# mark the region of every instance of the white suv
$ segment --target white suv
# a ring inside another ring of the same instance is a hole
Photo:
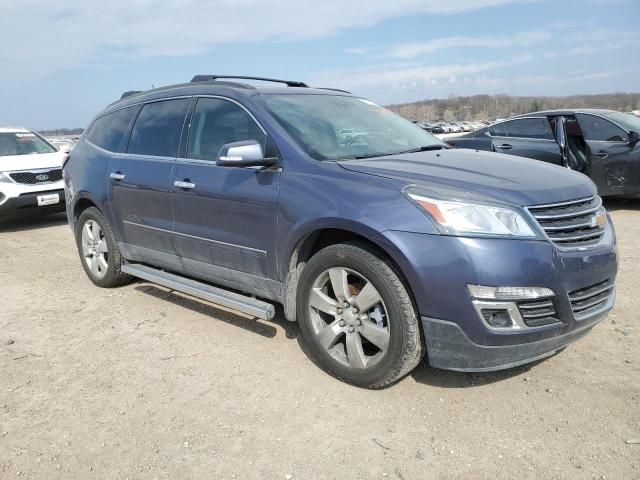
[[[0,217],[9,212],[24,209],[38,209],[45,212],[64,211],[64,196],[62,176],[62,164],[68,154],[67,148],[63,148],[59,151],[38,134],[27,129],[19,128],[0,128]]]

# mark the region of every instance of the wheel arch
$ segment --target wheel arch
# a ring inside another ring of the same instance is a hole
[[[313,255],[321,249],[333,244],[349,242],[357,242],[368,246],[389,262],[402,281],[415,305],[415,298],[414,291],[406,274],[407,266],[407,260],[403,253],[381,233],[365,225],[354,223],[341,223],[329,224],[307,229],[299,236],[284,258],[282,268],[286,275],[283,296],[283,302],[285,317],[290,321],[296,321],[296,306],[297,288],[301,274],[306,264]]]

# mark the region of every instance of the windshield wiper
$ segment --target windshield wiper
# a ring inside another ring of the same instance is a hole
[[[413,153],[438,150],[453,148],[452,147],[440,144],[436,144],[432,145],[428,145],[405,151],[399,152],[396,154]]]

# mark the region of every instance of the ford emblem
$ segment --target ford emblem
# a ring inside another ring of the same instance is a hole
[[[49,175],[45,174],[40,174],[35,177],[37,179],[35,180],[41,181],[39,182],[45,181],[49,179]]]

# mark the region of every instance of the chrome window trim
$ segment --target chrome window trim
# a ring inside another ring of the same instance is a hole
[[[214,240],[192,235],[179,232],[151,226],[129,221],[126,220],[122,223],[138,227],[149,229],[156,231],[172,234],[204,241],[226,246],[247,250],[266,255],[268,253],[264,250],[254,248],[215,240]]]
[[[548,117],[544,116],[529,116],[525,117],[519,117],[507,119],[497,122],[486,127],[487,129],[488,136],[492,138],[510,138],[530,140],[537,140],[548,141],[552,142],[557,143],[556,138],[546,139],[539,139],[527,137],[514,137],[497,135],[495,136],[491,135],[490,129],[495,126],[518,120],[535,119],[545,120],[548,121]],[[554,135],[550,127],[549,129],[552,137]]]

